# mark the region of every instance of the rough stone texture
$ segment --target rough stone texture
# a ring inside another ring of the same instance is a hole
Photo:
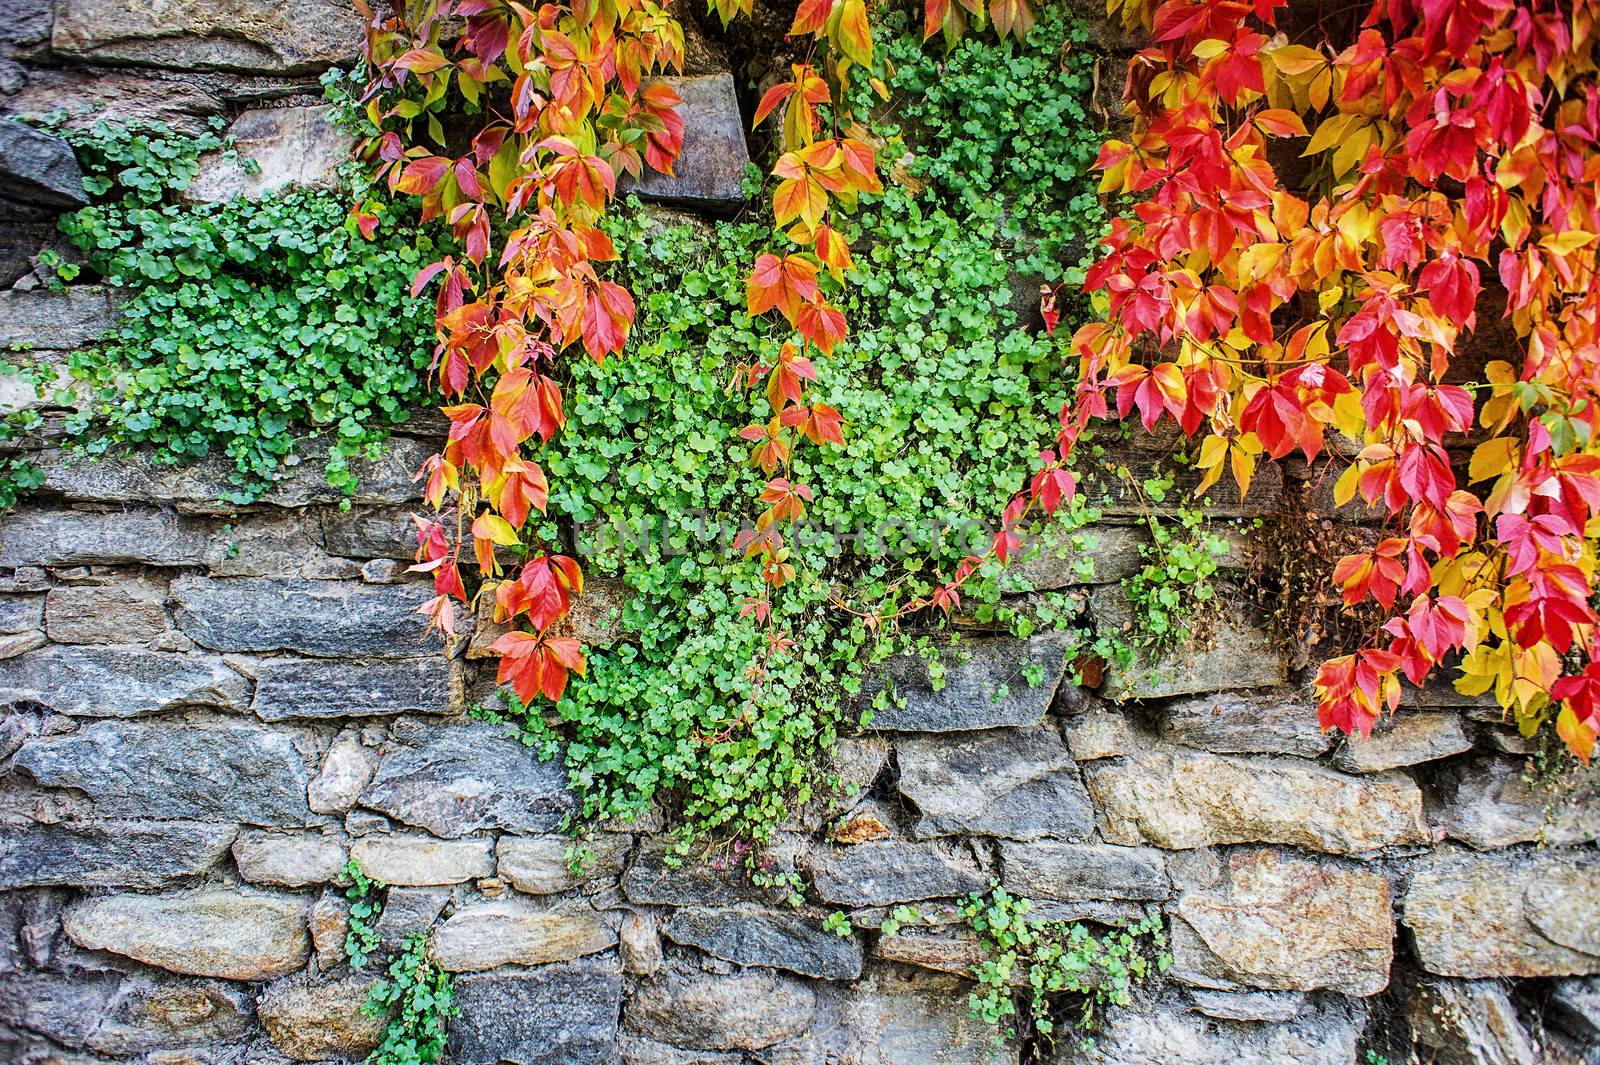
[[[475,972],[507,965],[537,965],[570,960],[615,946],[618,934],[591,908],[585,905],[546,910],[524,901],[507,899],[469,906],[457,911],[435,930],[431,943],[434,956],[444,969],[456,972]]]
[[[847,847],[819,846],[808,856],[806,864],[818,894],[826,902],[844,906],[877,906],[964,895],[987,887],[987,876],[973,859],[941,844],[882,841]]]
[[[1552,789],[1537,784],[1525,761],[1483,755],[1454,763],[1434,778],[1436,802],[1430,804],[1430,819],[1449,836],[1482,851],[1530,841],[1552,846],[1579,844],[1594,840],[1600,832],[1600,787],[1589,775],[1570,770]]]
[[[1155,659],[1145,650],[1137,650],[1128,666],[1113,662],[1107,668],[1104,691],[1121,699],[1149,699],[1230,690],[1263,688],[1281,685],[1286,679],[1286,667],[1279,650],[1271,646],[1265,633],[1231,611],[1216,619],[1204,639],[1192,639]],[[1095,590],[1089,601],[1098,631],[1104,635],[1131,631],[1135,618],[1121,586],[1113,585]],[[1224,588],[1218,593],[1222,602],[1238,602],[1237,595]]]
[[[120,954],[173,972],[237,980],[261,980],[287,975],[303,967],[309,954],[304,900],[296,896],[223,889],[207,889],[187,893],[155,896],[115,895],[89,898],[69,906],[62,920],[66,935],[79,946]]]
[[[1111,1010],[1091,1052],[1078,1056],[1070,1041],[1061,1041],[1049,1065],[1149,1065],[1158,1061],[1190,1065],[1346,1065],[1359,1061],[1358,1045],[1364,1021],[1361,1009],[1345,1003],[1331,1002],[1305,1012],[1284,1025],[1265,1025],[1218,1022],[1174,1004]]]
[[[1101,811],[1103,836],[1110,842],[1182,849],[1228,843],[1267,842],[1289,844],[1337,854],[1363,853],[1385,847],[1428,842],[1420,792],[1409,778],[1376,776],[1350,777],[1308,762],[1290,759],[1246,759],[1185,750],[1152,748],[1113,762],[1095,762],[1084,768],[1086,782]]]
[[[880,935],[872,947],[872,956],[879,959],[967,978],[971,976],[974,968],[986,959],[986,953],[976,934],[965,928],[931,930],[912,927],[899,929],[894,935]]]
[[[335,742],[323,759],[320,770],[308,787],[308,804],[314,812],[326,814],[341,814],[352,808],[377,769],[378,761],[377,753],[365,747],[353,736],[346,736]]]
[[[634,187],[643,199],[716,213],[733,214],[744,206],[742,183],[749,156],[745,138],[745,128],[731,75],[720,73],[697,77],[670,77],[661,79],[671,86],[683,100],[677,111],[685,122],[683,146],[671,176],[646,168],[639,182],[619,182],[621,188]]]
[[[316,73],[337,62],[352,59],[360,33],[360,19],[352,8],[331,0],[231,0],[225,3],[201,3],[190,0],[154,5],[132,5],[114,0],[58,0],[51,40],[51,51],[62,57],[198,70]]]
[[[307,832],[292,833],[244,830],[233,844],[232,853],[241,877],[249,882],[282,887],[303,887],[338,880],[346,860],[346,848],[339,838]]]
[[[826,1010],[827,1024],[818,1024],[815,1039],[818,1055],[811,1060],[847,1062],[857,1065],[971,1065],[980,1062],[1015,1065],[1019,1055],[1013,1043],[998,1044],[993,1028],[973,1016],[967,1000],[970,984],[949,975],[878,965],[870,968],[860,983],[843,992],[821,996],[819,1006]]]
[[[821,915],[745,909],[678,910],[664,924],[665,936],[679,944],[701,948],[711,955],[742,965],[780,969],[824,980],[852,980],[861,975],[862,953],[859,944],[821,928]]]
[[[664,953],[656,919],[649,913],[629,912],[624,914],[619,931],[619,952],[625,972],[639,976],[650,976],[659,971],[664,963]]]
[[[1249,991],[1225,991],[1194,989],[1189,992],[1189,1000],[1195,1011],[1219,1020],[1258,1022],[1279,1022],[1293,1019],[1306,1007],[1306,994],[1298,992]]]
[[[349,930],[350,910],[349,902],[342,897],[329,892],[324,894],[309,909],[308,922],[319,971],[328,972],[342,965],[346,961],[345,942]]]
[[[204,520],[181,516],[170,510],[151,508],[105,511],[43,507],[24,509],[8,514],[0,527],[0,555],[11,565],[67,565],[133,563],[164,567],[201,565],[211,554],[211,525]],[[0,306],[8,294],[0,293]],[[5,328],[0,314],[0,329]]]
[[[625,834],[601,835],[582,841],[575,841],[569,836],[502,836],[497,847],[497,871],[499,876],[518,891],[536,895],[553,894],[614,879],[619,876],[632,847],[632,839]],[[574,875],[567,853],[576,846],[586,854],[581,874]]]
[[[1066,668],[1067,641],[1062,637],[1046,636],[1023,640],[982,640],[960,644],[944,655],[948,670],[942,690],[934,691],[924,660],[915,656],[901,656],[886,663],[882,670],[896,695],[905,698],[906,706],[892,706],[878,713],[873,722],[875,728],[893,731],[946,732],[1039,724],[1050,704]],[[1032,667],[1042,671],[1042,682],[1030,687],[1023,669]],[[956,665],[963,652],[972,657]]]
[[[252,200],[289,187],[338,188],[338,167],[353,156],[354,140],[331,123],[331,106],[303,106],[260,109],[243,112],[228,129],[235,141],[237,161],[218,154],[202,160],[200,170],[183,194],[189,199],[204,202],[220,202],[239,196]],[[259,168],[255,174],[245,172],[243,159],[253,160]]]
[[[184,633],[205,649],[226,652],[292,651],[320,657],[397,657],[435,655],[443,648],[436,634],[423,639],[424,622],[416,612],[428,593],[417,585],[378,586],[330,581],[267,578],[218,580],[186,576],[173,582],[172,595],[178,604],[177,621]]]
[[[149,644],[168,630],[168,618],[163,605],[164,589],[152,582],[124,581],[110,584],[57,587],[47,595],[47,632],[52,641],[63,644]]]
[[[1314,701],[1275,694],[1220,692],[1182,699],[1166,704],[1159,713],[1161,738],[1180,745],[1227,754],[1282,754],[1313,758],[1327,750],[1333,738],[1320,730]]]
[[[723,868],[714,868],[702,862],[690,859],[675,867],[665,863],[667,841],[649,838],[642,843],[623,876],[621,886],[628,901],[641,904],[723,906],[761,899],[763,893],[738,872]]]
[[[232,463],[216,457],[188,466],[155,465],[145,456],[126,458],[103,457],[91,460],[75,453],[46,448],[32,457],[45,475],[43,489],[74,501],[141,506],[173,505],[181,512],[226,517],[237,514],[238,505],[225,501],[231,490]],[[348,501],[355,505],[404,503],[420,498],[412,474],[437,447],[430,441],[397,436],[388,441],[384,454],[377,460],[351,459],[348,469],[360,484]],[[313,441],[300,450],[301,463],[289,469],[260,500],[260,506],[302,507],[314,504],[337,504],[346,497],[328,483],[324,471],[328,447]]]
[[[367,836],[352,842],[350,853],[368,875],[387,884],[407,886],[431,886],[457,883],[494,874],[493,840],[481,838],[441,840],[418,834],[390,836],[385,835]]]
[[[1421,860],[1405,897],[1402,918],[1415,937],[1416,951],[1425,969],[1439,975],[1472,978],[1512,976],[1556,976],[1600,973],[1600,927],[1592,918],[1600,899],[1600,858],[1588,850],[1484,855],[1443,851]]]
[[[176,879],[203,873],[215,867],[228,852],[238,830],[233,825],[178,821],[113,821],[82,825],[33,825],[0,827],[0,889],[55,886],[155,888]]]
[[[1148,745],[1150,741],[1131,723],[1123,712],[1117,710],[1091,709],[1086,712],[1069,717],[1062,728],[1070,754],[1076,761],[1081,762],[1121,756]]]
[[[1440,978],[1418,978],[1408,990],[1406,1001],[1413,1039],[1439,1065],[1536,1065],[1540,1058],[1504,986],[1497,981],[1464,981]]]
[[[13,658],[0,674],[0,705],[20,701],[39,702],[64,715],[96,717],[134,717],[166,710],[199,706],[238,710],[249,702],[250,682],[216,656],[188,654],[178,655],[128,648],[48,646]]]
[[[377,774],[361,795],[360,804],[441,836],[454,837],[491,827],[525,834],[556,831],[574,803],[566,784],[566,773],[558,760],[544,762],[521,743],[509,742],[503,727],[474,723],[431,730],[421,744],[387,749]]]
[[[1568,979],[1557,981],[1550,995],[1548,1010],[1549,1019],[1560,1028],[1587,1046],[1600,1046],[1600,979]]]
[[[1164,900],[1171,893],[1162,853],[1152,848],[1068,843],[1043,840],[1025,844],[1005,842],[999,846],[1004,885],[1010,890],[1025,897],[1066,901],[1095,900]]]
[[[164,1048],[231,1042],[245,1036],[251,1026],[251,1004],[249,996],[235,985],[217,980],[199,980],[170,976],[155,971],[137,974],[123,981],[106,1004],[105,1012],[85,1038],[85,1048],[102,1054],[125,1055],[156,1051]]]
[[[361,1010],[373,982],[369,977],[352,977],[329,983],[314,983],[299,979],[274,984],[263,993],[257,1005],[257,1015],[271,1043],[287,1057],[296,1061],[319,1061],[337,1057],[358,1058],[371,1051],[379,1042],[385,1023],[384,1019],[368,1017]]]
[[[624,1022],[629,1028],[684,1047],[715,1050],[758,1050],[805,1033],[811,1025],[817,1000],[811,984],[792,977],[763,970],[748,970],[728,975],[711,974],[673,963],[653,980],[640,984],[624,1006]]]
[[[47,208],[72,209],[86,205],[90,200],[82,187],[83,175],[70,146],[60,138],[10,118],[0,118],[0,187],[6,198]]]
[[[898,744],[899,790],[921,813],[913,832],[920,838],[964,834],[987,835],[1026,840],[1047,836],[1081,840],[1094,829],[1094,812],[1059,732],[1048,726],[906,738]]]
[[[112,290],[94,286],[75,286],[60,292],[45,290],[22,291],[14,289],[0,292],[0,347],[8,348],[14,344],[31,346],[35,349],[69,351],[92,343],[117,324],[119,316],[119,300]]]
[[[614,1060],[618,1013],[622,997],[622,980],[615,963],[608,959],[586,959],[570,963],[549,965],[530,971],[511,970],[463,975],[454,982],[456,1003],[461,1012],[452,1024],[447,1060],[463,1065],[608,1065]]]
[[[1388,984],[1394,936],[1388,880],[1380,874],[1294,858],[1276,850],[1234,851],[1225,861],[1223,882],[1211,889],[1185,892],[1174,908],[1172,927],[1173,974],[1177,979],[1207,987],[1237,984],[1276,990],[1313,990],[1326,988],[1357,996],[1375,994]]]
[[[307,778],[302,759],[288,735],[242,726],[175,728],[141,722],[98,722],[73,735],[35,739],[24,745],[14,764],[42,786],[80,790],[90,798],[98,815],[116,818],[202,818],[268,826],[304,824],[309,815],[305,794]]]
[[[276,655],[257,662],[255,696],[250,708],[264,721],[351,716],[386,715],[409,712],[451,714],[459,712],[464,703],[463,683],[459,663],[438,657],[360,661],[328,661]]]
[[[1335,757],[1335,765],[1349,772],[1375,772],[1432,761],[1470,750],[1474,743],[1464,727],[1461,714],[1451,712],[1431,713],[1414,711],[1401,713],[1375,727],[1366,739],[1355,737],[1347,738]]]

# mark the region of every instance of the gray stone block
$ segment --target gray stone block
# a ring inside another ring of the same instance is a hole
[[[665,936],[677,943],[702,949],[713,956],[741,965],[780,969],[823,980],[854,980],[862,973],[862,948],[853,940],[822,929],[820,917],[794,912],[742,909],[684,909],[674,912],[664,925]]]
[[[869,691],[888,683],[895,694],[904,698],[906,706],[891,706],[875,715],[873,727],[894,731],[944,732],[1039,724],[1048,709],[1065,672],[1069,639],[1060,633],[1023,640],[978,638],[959,642],[941,656],[945,672],[942,686],[936,691],[926,661],[910,654],[890,660],[867,682]],[[1033,672],[1039,684],[1029,684],[1029,674]]]
[[[922,814],[913,829],[918,838],[967,834],[1026,840],[1050,837],[1079,840],[1093,832],[1095,812],[1060,734],[1052,726],[905,737],[897,744],[900,791]]]
[[[622,996],[621,971],[614,958],[598,958],[544,966],[535,970],[510,970],[462,975],[453,984],[460,1014],[451,1024],[448,1060],[463,1065],[500,1065],[503,1061],[525,1065],[608,1065],[615,1061],[618,1017]]]
[[[96,723],[73,735],[34,739],[16,755],[15,766],[43,786],[85,792],[99,815],[116,818],[197,819],[267,826],[303,825],[311,815],[306,800],[307,772],[291,736],[246,726],[185,727],[117,721]]]

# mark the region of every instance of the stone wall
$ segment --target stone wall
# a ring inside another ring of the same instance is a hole
[[[831,768],[860,794],[816,801],[795,815],[771,855],[807,884],[800,910],[712,865],[667,868],[658,818],[596,828],[586,877],[568,871],[564,773],[464,711],[493,688],[482,639],[450,654],[421,637],[416,608],[428,591],[407,574],[414,470],[434,445],[426,424],[361,473],[355,505],[343,509],[312,454],[256,506],[223,505],[220,467],[154,468],[135,459],[86,462],[34,440],[46,486],[0,523],[0,1060],[21,1063],[276,1063],[360,1058],[377,1036],[357,1010],[374,976],[345,965],[346,902],[334,882],[348,857],[390,886],[379,930],[387,950],[420,931],[455,978],[459,1004],[448,1061],[529,1065],[876,1065],[1367,1062],[1366,1053],[1451,1063],[1600,1062],[1600,901],[1600,802],[1589,782],[1547,793],[1524,779],[1529,746],[1486,705],[1432,689],[1368,742],[1344,744],[1318,732],[1299,663],[1239,615],[1225,617],[1205,644],[1113,673],[1098,692],[1071,685],[1062,640],[973,637],[940,692],[913,661],[889,667],[908,704],[840,743]],[[351,54],[355,22],[337,0],[138,5],[102,0],[30,0],[0,33],[0,87],[23,113],[88,100],[186,122],[220,112],[270,141],[305,125],[261,106],[309,107],[318,70]],[[1175,960],[1165,981],[1110,1017],[1094,1047],[993,1044],[966,1004],[976,944],[949,916],[951,901],[996,879],[1059,918],[1115,924],[1161,913]],[[116,317],[116,294],[84,287],[53,294],[28,271],[56,209],[35,199],[11,204],[18,236],[0,305],[0,340],[49,353],[89,342]],[[1095,626],[1116,629],[1129,619],[1115,580],[1137,565],[1136,506],[1111,494],[1090,546],[1095,578],[1049,549],[1025,565],[1037,587],[1078,591]],[[1219,495],[1218,515],[1258,516],[1325,491],[1271,468],[1246,502]],[[726,206],[713,174],[654,193],[679,203]],[[896,903],[915,903],[936,922],[884,938],[875,926]],[[851,912],[857,931],[841,938],[821,927],[832,909]],[[706,104],[737,123],[723,78]],[[307,151],[282,153],[302,181]],[[713,72],[716,42],[691,47]],[[590,639],[623,639],[594,617]]]

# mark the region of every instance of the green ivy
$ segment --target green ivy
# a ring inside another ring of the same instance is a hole
[[[429,954],[426,933],[415,933],[408,937],[402,950],[390,963],[387,977],[375,984],[362,1008],[366,1016],[388,1020],[378,1046],[366,1059],[366,1065],[429,1065],[440,1060],[446,1045],[449,1019],[460,1012],[455,1004],[451,974],[439,967]]]
[[[1040,919],[1031,915],[1032,902],[995,885],[986,893],[973,893],[961,901],[957,910],[979,936],[985,958],[973,970],[978,986],[969,997],[974,1015],[997,1027],[1005,1024],[1008,1037],[1018,1036],[1019,1016],[1030,1032],[1053,1042],[1058,1022],[1056,1007],[1063,996],[1074,996],[1080,1006],[1072,1024],[1088,1042],[1099,1013],[1107,1006],[1128,1006],[1134,985],[1145,983],[1170,968],[1172,961],[1159,915],[1096,936],[1084,923]]]
[[[217,204],[186,202],[181,195],[198,171],[201,155],[228,148],[215,131],[188,137],[159,124],[110,125],[102,121],[87,129],[58,128],[76,150],[96,203],[61,219],[61,228],[97,276],[123,290],[123,319],[102,344],[72,356],[71,374],[92,386],[95,402],[67,425],[94,454],[115,447],[147,445],[157,462],[188,462],[219,453],[233,461],[234,501],[246,502],[265,491],[311,436],[333,438],[327,468],[330,482],[348,493],[355,488],[346,460],[374,452],[392,428],[404,422],[426,392],[431,315],[426,301],[411,297],[407,288],[417,268],[432,257],[431,239],[411,218],[386,213],[375,241],[363,239],[347,220],[349,192],[297,189],[255,201],[237,199]]]
[[[380,893],[387,885],[366,876],[357,861],[351,858],[342,871],[349,885],[346,889],[346,898],[350,902],[348,926],[344,947],[347,959],[353,968],[362,969],[369,959],[379,948],[380,938],[375,925],[382,912],[383,902]]]
[[[762,657],[762,630],[739,614],[741,601],[762,591],[756,567],[728,546],[738,527],[754,519],[762,477],[737,431],[771,416],[764,398],[727,390],[736,365],[769,356],[786,336],[773,321],[746,316],[744,278],[757,253],[771,243],[771,226],[760,220],[701,224],[633,205],[612,222],[624,282],[639,302],[638,319],[627,351],[601,366],[573,360],[566,430],[540,455],[553,485],[546,539],[562,536],[558,518],[574,522],[589,579],[611,577],[625,585],[624,641],[590,649],[588,672],[553,709],[509,705],[526,741],[548,755],[561,749],[588,817],[631,816],[662,800],[683,814],[682,840],[712,831],[765,837],[818,788],[817,755],[893,696],[862,693],[865,670],[888,653],[930,644],[920,635],[878,636],[829,603],[837,595],[869,609],[927,593],[967,553],[987,547],[987,530],[1053,437],[1067,387],[1064,338],[1020,327],[1017,311],[1035,302],[1040,277],[1060,278],[1063,249],[1092,241],[1103,223],[1087,172],[1097,135],[1085,112],[1089,81],[1082,62],[1057,60],[1068,23],[1055,10],[1024,46],[968,41],[945,61],[925,55],[913,34],[895,28],[882,39],[898,67],[891,104],[916,155],[906,173],[844,223],[857,259],[844,299],[853,332],[832,356],[819,358],[814,396],[846,414],[846,447],[801,448],[792,474],[818,490],[805,526],[792,536],[800,576],[775,596],[776,625],[795,642],[755,694],[748,668]],[[977,621],[1022,634],[1063,623],[1074,611],[1061,597],[1042,596],[1025,616],[1002,605],[1002,593],[1027,589],[993,565],[971,579],[963,593],[965,611]],[[1077,527],[1097,516],[1081,503],[1060,520]]]
[[[1175,521],[1147,520],[1152,542],[1141,547],[1141,569],[1121,582],[1135,616],[1132,641],[1158,655],[1180,645],[1194,633],[1196,620],[1215,608],[1216,589],[1211,579],[1231,549],[1229,541],[1206,526],[1203,510],[1191,507],[1178,507]]]

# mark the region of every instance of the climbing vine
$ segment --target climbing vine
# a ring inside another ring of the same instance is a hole
[[[1109,317],[1076,330],[1079,384],[1063,415],[1059,454],[1069,453],[1094,418],[1137,411],[1147,430],[1168,417],[1197,440],[1205,487],[1230,474],[1244,492],[1261,457],[1329,458],[1342,469],[1334,497],[1341,506],[1358,498],[1390,520],[1373,546],[1342,556],[1332,572],[1348,606],[1374,600],[1387,616],[1356,651],[1323,662],[1315,680],[1323,726],[1363,734],[1400,700],[1400,676],[1419,686],[1441,665],[1456,663],[1457,687],[1468,695],[1490,692],[1529,734],[1550,717],[1569,748],[1587,762],[1600,726],[1591,520],[1600,504],[1600,453],[1595,442],[1600,185],[1594,4],[1377,4],[1279,26],[1281,4],[1171,2],[1117,4],[1128,21],[1149,26],[1153,44],[1131,62],[1125,97],[1133,134],[1102,149],[1103,188],[1142,196],[1131,217],[1117,220],[1087,284],[1105,299]],[[1472,367],[1472,335],[1499,328],[1487,366]],[[1471,460],[1458,462],[1448,449],[1472,435]],[[1016,505],[1048,500],[1038,487]]]
[[[817,756],[892,694],[864,694],[864,673],[876,658],[923,643],[924,633],[877,634],[834,602],[874,603],[922,596],[988,532],[973,517],[993,513],[1021,485],[1014,454],[1037,450],[1056,429],[1049,413],[1066,398],[1058,377],[1063,341],[1018,328],[1011,291],[1028,314],[1040,280],[1017,269],[1019,235],[1045,217],[1068,217],[1086,246],[1102,224],[1097,209],[1046,215],[1081,196],[1097,142],[1084,112],[1072,123],[1034,131],[1035,110],[1081,108],[1092,80],[1088,57],[1062,65],[1057,52],[1071,24],[1053,9],[1024,44],[967,41],[954,58],[970,88],[998,102],[993,129],[961,129],[959,94],[926,91],[937,72],[898,19],[879,30],[882,49],[911,57],[887,84],[893,101],[909,101],[898,123],[878,127],[895,159],[911,154],[903,178],[863,201],[844,227],[860,253],[839,303],[853,322],[850,340],[817,357],[816,399],[853,415],[844,446],[805,448],[792,459],[798,477],[828,486],[793,529],[809,560],[772,600],[771,621],[792,643],[757,679],[748,670],[765,653],[769,631],[739,609],[767,592],[759,570],[732,548],[767,477],[749,457],[761,444],[739,437],[752,407],[770,417],[768,399],[724,390],[739,363],[781,341],[787,321],[747,311],[745,277],[772,230],[762,221],[693,224],[624,202],[606,225],[619,254],[615,277],[639,296],[628,356],[602,366],[583,359],[571,364],[567,427],[541,453],[551,492],[535,534],[558,543],[568,522],[591,579],[618,587],[617,639],[588,647],[588,673],[558,699],[484,709],[520,722],[524,740],[565,761],[590,817],[628,816],[666,799],[688,832],[766,836],[827,782]],[[1061,594],[1037,595],[1025,612],[1001,602],[1026,586],[994,564],[972,579],[965,606],[974,625],[1022,634],[1073,624],[1079,609]],[[1026,161],[994,147],[1026,133],[1079,164],[1042,182]],[[964,190],[947,181],[944,161],[956,154],[989,155],[1002,161]],[[1085,499],[1059,515],[1061,526],[1090,524],[1099,514]]]

